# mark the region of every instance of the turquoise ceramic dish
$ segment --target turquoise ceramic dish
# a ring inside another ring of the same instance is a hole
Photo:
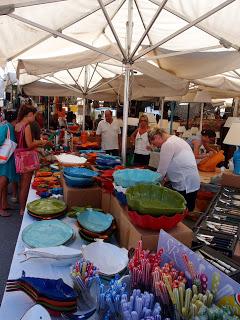
[[[83,228],[96,233],[101,233],[109,229],[113,221],[113,216],[109,214],[105,214],[105,213],[89,209],[77,215],[77,219],[79,223]]]
[[[125,169],[121,170],[118,170],[113,173],[114,183],[115,181],[116,185],[121,186],[125,188],[127,188],[140,184],[144,183],[155,184],[159,183],[161,179],[161,174],[157,172],[154,172],[148,169]]]
[[[44,220],[35,222],[25,228],[22,233],[22,239],[25,244],[30,247],[35,248],[52,247],[62,245],[69,241],[73,237],[74,233],[72,227],[61,221],[56,219],[51,220]]]

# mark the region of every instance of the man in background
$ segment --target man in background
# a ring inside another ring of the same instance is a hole
[[[101,145],[102,149],[107,153],[115,156],[119,155],[119,151],[121,144],[121,131],[117,120],[113,119],[111,110],[107,110],[106,112],[105,110],[105,120],[101,120],[98,125],[96,133],[99,145]]]

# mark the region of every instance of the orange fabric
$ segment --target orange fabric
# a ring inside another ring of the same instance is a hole
[[[222,150],[214,154],[210,157],[208,157],[204,159],[198,164],[198,168],[200,171],[211,172],[215,171],[216,169],[217,164],[223,161],[224,161],[225,158],[223,154],[223,152]]]

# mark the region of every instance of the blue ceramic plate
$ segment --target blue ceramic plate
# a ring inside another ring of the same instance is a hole
[[[51,220],[44,220],[35,222],[25,228],[22,233],[22,239],[25,244],[30,247],[35,248],[48,247],[52,247],[62,245],[69,241],[73,237],[74,233],[72,227],[61,221],[56,219]]]
[[[80,225],[84,228],[90,231],[98,233],[101,233],[109,229],[112,223],[113,219],[112,215],[97,211],[89,209],[77,215],[77,219]]]

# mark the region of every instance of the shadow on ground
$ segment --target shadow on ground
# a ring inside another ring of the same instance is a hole
[[[10,206],[15,209],[9,211],[13,216],[4,218],[0,216],[0,303],[1,303],[4,292],[6,280],[8,279],[9,270],[11,265],[13,255],[17,239],[22,220],[22,218],[19,214],[19,211],[17,205],[10,202]]]

